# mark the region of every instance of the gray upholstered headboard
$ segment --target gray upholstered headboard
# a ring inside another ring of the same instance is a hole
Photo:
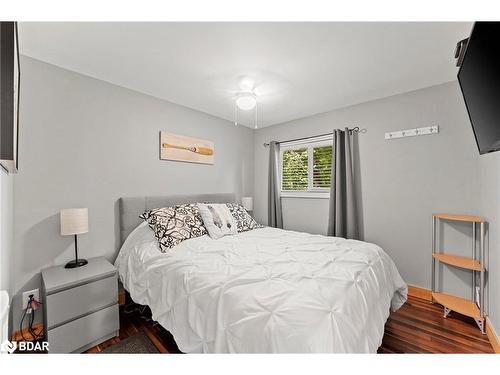
[[[164,196],[125,197],[119,198],[119,214],[120,236],[120,247],[128,236],[141,222],[139,215],[149,209],[171,206],[176,204],[201,202],[218,203],[236,202],[236,195],[232,193],[223,193],[221,194],[182,195]]]

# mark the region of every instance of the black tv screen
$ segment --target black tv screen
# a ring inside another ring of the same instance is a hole
[[[487,153],[500,150],[500,22],[475,22],[458,75],[459,82],[469,115],[480,154]]]
[[[17,23],[13,22],[0,22],[0,166],[9,172],[14,173],[18,172],[18,148],[19,102],[20,64],[19,63],[19,53],[17,33]]]

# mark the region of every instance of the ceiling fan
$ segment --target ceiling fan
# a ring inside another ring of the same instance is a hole
[[[238,109],[245,111],[249,111],[254,110],[254,128],[257,129],[257,109],[258,105],[257,96],[254,89],[255,83],[253,79],[249,77],[243,77],[240,82],[240,87],[241,91],[236,94],[235,99],[235,119],[234,124],[238,126]]]

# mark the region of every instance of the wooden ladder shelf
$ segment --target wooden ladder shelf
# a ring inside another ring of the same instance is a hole
[[[433,253],[433,257],[442,263],[443,263],[461,268],[477,271],[481,271],[481,265],[479,261],[472,258],[460,256],[451,255],[442,253]]]
[[[446,214],[433,214],[432,247],[432,300],[444,306],[444,317],[446,318],[451,311],[454,311],[467,316],[474,318],[482,333],[485,334],[484,288],[485,274],[484,260],[485,258],[485,220],[478,216]],[[436,224],[438,220],[442,220],[466,222],[472,223],[472,257],[459,256],[436,251]],[[435,281],[436,267],[436,261],[452,266],[472,271],[473,275],[472,280],[472,300],[467,299],[436,291]],[[474,300],[476,291],[476,273],[478,273],[480,281],[479,304],[479,308]],[[476,238],[476,227],[477,223],[480,227],[480,244],[479,259],[477,259]]]

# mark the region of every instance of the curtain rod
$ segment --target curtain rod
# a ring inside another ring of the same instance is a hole
[[[326,133],[317,135],[299,138],[276,142],[277,143],[279,144],[284,143],[295,141],[303,140],[320,137],[329,135],[333,135],[333,132],[329,132],[331,133]],[[360,129],[357,125],[356,127],[347,129],[350,132],[354,132],[359,133],[360,131]],[[267,146],[271,145],[269,144],[271,143],[265,143],[262,145]]]

